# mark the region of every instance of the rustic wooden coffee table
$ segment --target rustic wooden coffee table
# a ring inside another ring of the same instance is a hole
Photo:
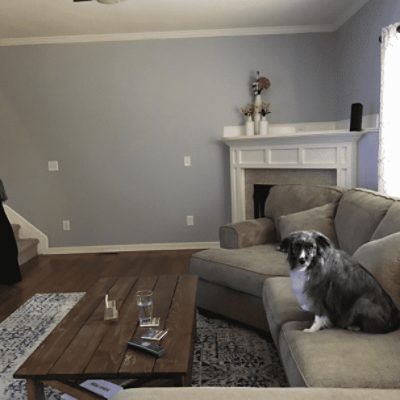
[[[69,393],[66,389],[71,388],[70,395],[77,395],[78,383],[88,379],[167,379],[171,385],[190,385],[196,321],[196,302],[197,278],[190,275],[161,275],[163,276],[144,277],[101,278],[68,314],[38,348],[15,373],[14,378],[27,379],[28,399],[44,399],[43,387],[47,384]],[[160,343],[166,350],[166,354],[158,359],[150,355],[128,347],[126,342],[134,337],[139,337],[144,328],[138,326],[138,311],[135,299],[135,292],[140,289],[154,289],[154,315],[161,318],[160,328],[168,329],[168,333]],[[104,296],[108,293],[110,299],[116,299],[119,316],[118,321],[104,321]],[[82,393],[79,398],[95,398],[87,393]]]

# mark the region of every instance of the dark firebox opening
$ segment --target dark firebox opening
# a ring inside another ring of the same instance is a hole
[[[254,184],[253,198],[254,204],[254,218],[261,218],[265,217],[265,203],[271,189],[274,185],[260,184]]]

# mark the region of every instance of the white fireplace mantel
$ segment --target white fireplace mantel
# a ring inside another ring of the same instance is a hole
[[[230,147],[230,166],[232,213],[232,221],[237,222],[245,219],[245,169],[336,169],[337,185],[344,187],[352,187],[357,185],[357,142],[365,133],[372,130],[368,129],[360,132],[352,132],[344,130],[335,130],[300,132],[283,135],[282,134],[263,136],[246,136],[224,137],[222,141]],[[227,127],[231,132],[233,127]],[[240,131],[238,126],[236,131]]]

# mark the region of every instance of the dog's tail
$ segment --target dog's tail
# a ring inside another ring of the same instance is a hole
[[[400,326],[400,311],[395,305],[392,309],[392,313],[391,317],[389,321],[388,331],[393,331],[397,330]]]

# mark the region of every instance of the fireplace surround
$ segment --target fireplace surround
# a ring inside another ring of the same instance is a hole
[[[242,136],[241,127],[225,127],[223,141],[230,149],[230,168],[231,190],[232,223],[253,217],[254,210],[249,209],[249,204],[252,200],[246,193],[246,175],[248,170],[266,171],[268,174],[272,171],[282,171],[286,177],[281,179],[267,179],[263,182],[252,182],[257,183],[272,184],[287,183],[303,183],[335,185],[348,188],[357,186],[357,163],[358,141],[369,129],[361,131],[350,131],[343,129],[316,130],[312,124],[302,125],[307,131],[300,131],[299,127],[286,125],[286,132],[277,131],[267,136]],[[319,176],[328,170],[328,180],[316,181],[312,177],[310,182],[306,176],[309,171],[314,171]],[[299,175],[299,171],[304,171],[305,175]],[[246,201],[246,197],[251,199],[250,201]]]

